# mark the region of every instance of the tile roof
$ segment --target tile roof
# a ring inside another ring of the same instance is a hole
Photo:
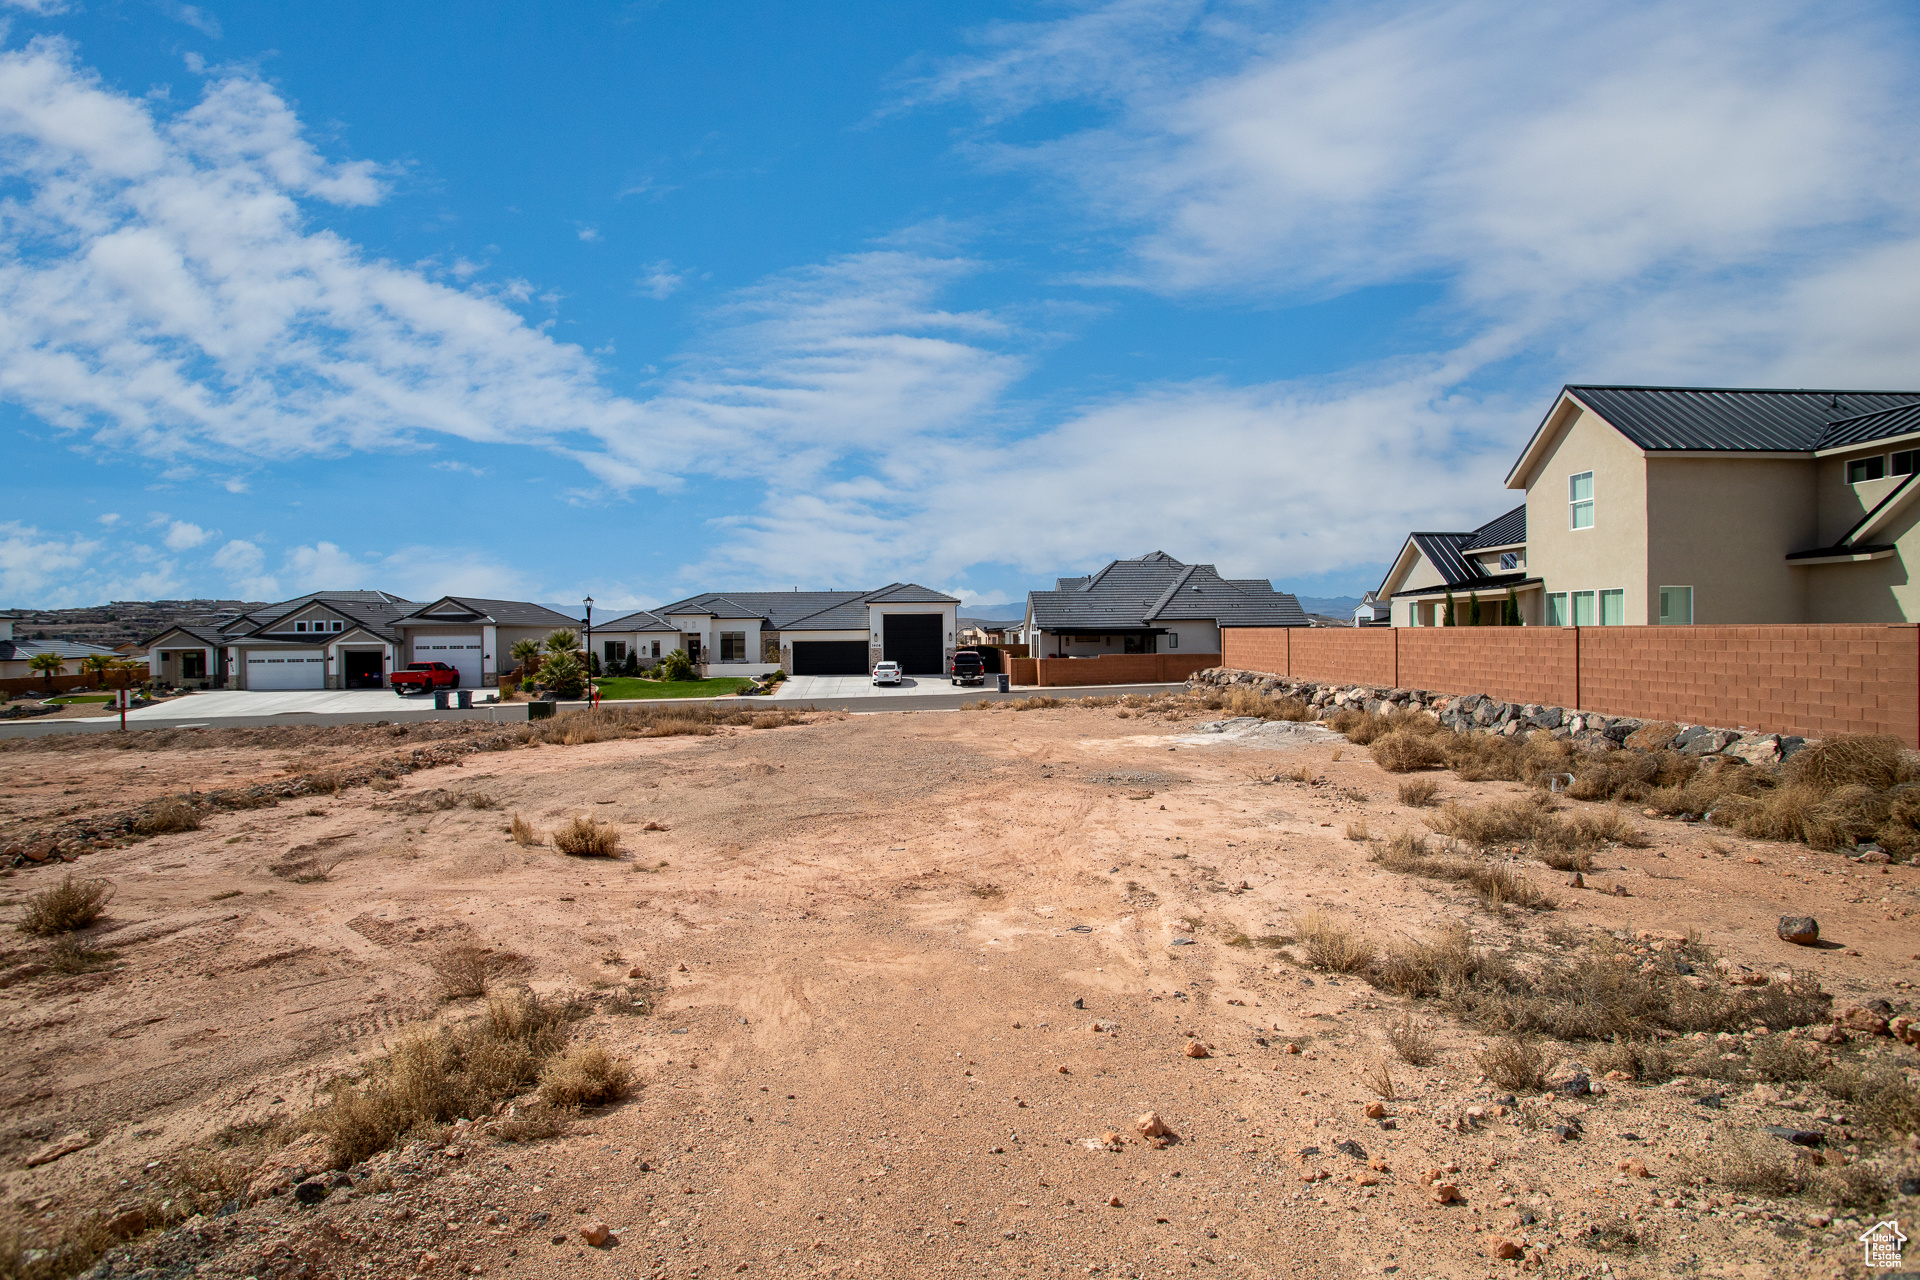
[[[1794,390],[1568,385],[1563,390],[1593,410],[1644,450],[1807,452],[1823,447],[1827,432],[1836,425],[1920,404],[1920,391]]]
[[[595,624],[595,631],[624,632],[658,631],[675,632],[679,630],[664,618],[645,610],[639,610],[623,615]]]
[[[1096,573],[1082,578],[1060,578],[1056,590],[1029,592],[1029,611],[1037,627],[1046,630],[1153,630],[1156,624],[1184,620],[1211,620],[1223,625],[1307,626],[1307,618],[1293,596],[1274,591],[1268,580],[1226,580],[1210,565],[1186,565],[1161,551],[1134,559],[1113,561]]]
[[[397,618],[394,625],[402,627],[470,622],[490,622],[495,625],[576,628],[580,625],[580,620],[540,605],[528,602],[472,597],[457,597],[447,596],[417,608]],[[430,617],[427,612],[445,605],[457,605],[468,611],[470,617]]]
[[[726,617],[758,617],[775,630],[865,630],[869,623],[867,609],[870,604],[926,603],[959,604],[958,600],[914,583],[894,583],[872,591],[821,592],[707,592],[651,611],[660,616],[697,613]]]
[[[25,661],[37,654],[50,652],[70,661],[77,661],[91,655],[119,657],[117,650],[78,642],[49,640],[20,639],[0,640],[0,661]]]
[[[210,647],[224,647],[232,642],[233,637],[217,629],[209,627],[198,627],[175,624],[164,629],[141,643],[149,648],[168,635],[179,633]]]

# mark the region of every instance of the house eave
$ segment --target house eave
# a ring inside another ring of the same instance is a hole
[[[1854,549],[1823,549],[1789,554],[1785,559],[1790,567],[1813,567],[1827,565],[1866,562],[1890,558],[1896,554],[1896,548],[1892,546],[1879,546]]]

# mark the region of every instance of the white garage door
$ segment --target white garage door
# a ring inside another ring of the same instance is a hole
[[[323,650],[285,650],[266,653],[250,653],[247,658],[247,687],[252,690],[317,690],[325,688],[325,659]]]
[[[413,641],[414,662],[442,662],[459,669],[462,687],[477,688],[481,687],[482,659],[481,637],[477,635],[456,636],[419,636]]]

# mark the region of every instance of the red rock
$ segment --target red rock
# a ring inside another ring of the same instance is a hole
[[[1488,1250],[1491,1256],[1498,1259],[1513,1259],[1521,1256],[1523,1251],[1519,1243],[1500,1237],[1496,1237],[1489,1241]]]
[[[580,1228],[580,1234],[587,1244],[596,1248],[606,1246],[616,1238],[604,1222],[594,1221]]]
[[[1210,1052],[1206,1045],[1198,1041],[1188,1042],[1185,1051],[1186,1056],[1197,1059],[1204,1059],[1210,1057]]]
[[[1380,1101],[1373,1101],[1366,1104],[1363,1115],[1370,1119],[1380,1119],[1386,1117],[1386,1109],[1384,1103]]]
[[[1443,1205],[1463,1200],[1456,1184],[1449,1182],[1435,1182],[1429,1186],[1429,1193],[1435,1202]]]

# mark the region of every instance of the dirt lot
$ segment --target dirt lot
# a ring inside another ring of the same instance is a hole
[[[16,935],[1,975],[4,1205],[20,1230],[0,1275],[53,1267],[29,1249],[93,1212],[141,1211],[151,1226],[98,1274],[627,1276],[1359,1275],[1864,1275],[1857,1234],[1886,1216],[1912,1224],[1913,1141],[1856,1132],[1844,1106],[1809,1086],[1740,1077],[1753,1036],[1722,1036],[1725,1078],[1638,1083],[1592,1070],[1595,1093],[1509,1097],[1475,1062],[1491,1036],[1364,981],[1308,967],[1294,938],[1311,910],[1384,944],[1466,925],[1477,944],[1521,959],[1612,941],[1631,956],[1695,933],[1738,974],[1805,968],[1842,1004],[1879,997],[1910,1012],[1919,873],[1638,816],[1649,847],[1603,849],[1580,890],[1537,861],[1523,870],[1557,902],[1550,912],[1489,908],[1468,886],[1385,871],[1366,838],[1422,829],[1435,810],[1409,807],[1363,749],[1308,733],[1252,745],[1110,708],[819,717],[807,725],[485,752],[383,784],[206,817],[202,826],[6,874],[9,909],[68,870],[112,880],[116,896],[85,938],[114,957],[95,973],[32,972],[43,943]],[[577,999],[573,1033],[629,1060],[636,1078],[625,1101],[584,1111],[553,1138],[505,1142],[484,1123],[422,1133],[310,1208],[290,1194],[231,1198],[179,1223],[195,1151],[270,1173],[279,1141],[316,1172],[327,1162],[290,1124],[413,1030],[476,1018],[484,1001],[440,999],[432,962],[460,944],[493,948],[536,993]],[[176,735],[156,751],[57,746],[10,752],[2,823],[14,826],[368,761],[398,749],[384,728]],[[1820,1131],[1828,1170],[1852,1160],[1892,1197],[1870,1208],[1703,1183],[1704,1153],[1738,1147],[1769,1124]],[[514,811],[544,831],[580,814],[620,825],[618,857],[580,860],[509,838]],[[1435,1039],[1429,1065],[1403,1062],[1385,1038],[1410,1006]],[[1523,788],[1434,774],[1443,800],[1505,800]],[[1775,939],[1777,917],[1817,915],[1830,948],[1799,949]],[[1913,1049],[1869,1036],[1843,1049],[1911,1067]],[[1150,1110],[1178,1136],[1158,1146],[1132,1128]],[[1595,1044],[1562,1044],[1550,1057],[1589,1063]],[[28,1168],[68,1134],[86,1146]],[[483,797],[492,807],[436,807],[445,795]],[[579,1232],[597,1220],[614,1234],[596,1249]]]

